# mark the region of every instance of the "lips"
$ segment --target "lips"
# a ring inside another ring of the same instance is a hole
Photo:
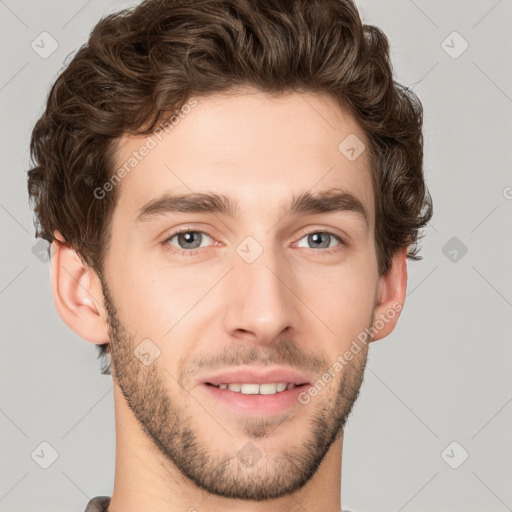
[[[293,384],[297,386],[310,383],[310,377],[306,375],[289,368],[280,367],[265,371],[258,370],[254,368],[239,368],[212,375],[201,380],[199,384],[210,384],[216,386],[223,384],[243,383],[250,384],[282,383]]]
[[[262,374],[261,372],[227,372],[211,377],[200,385],[201,393],[208,398],[208,403],[213,407],[220,407],[230,415],[234,413],[238,417],[242,416],[265,417],[283,414],[301,405],[299,396],[307,386],[306,383],[297,385],[290,383],[284,391],[277,391],[277,386],[270,383],[246,383],[241,384],[231,383],[217,386],[207,381],[233,380],[258,380],[289,379],[304,383],[304,377],[294,372],[281,370],[280,372]]]

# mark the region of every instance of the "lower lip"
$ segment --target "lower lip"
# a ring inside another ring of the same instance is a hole
[[[298,399],[299,394],[307,388],[308,384],[304,384],[272,395],[252,394],[245,394],[227,389],[223,389],[207,384],[202,384],[202,386],[209,395],[217,400],[240,413],[248,415],[273,415],[285,412],[296,405],[300,403]]]

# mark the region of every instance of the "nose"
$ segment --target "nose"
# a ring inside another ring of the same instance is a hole
[[[280,262],[276,252],[266,248],[254,262],[250,263],[235,254],[233,260],[234,265],[229,275],[228,282],[224,292],[227,296],[224,320],[226,332],[231,336],[239,339],[252,340],[260,344],[269,344],[286,331],[289,337],[295,327],[296,313],[294,306],[293,279],[289,270],[284,261]]]

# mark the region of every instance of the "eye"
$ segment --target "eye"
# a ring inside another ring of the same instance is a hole
[[[162,242],[164,246],[167,249],[180,254],[194,254],[196,249],[200,249],[202,243],[205,239],[213,239],[206,233],[201,231],[188,229],[183,229],[172,234]],[[171,242],[176,238],[176,244]]]
[[[338,251],[339,247],[345,245],[344,241],[339,236],[327,231],[315,231],[306,234],[301,240],[307,239],[306,244],[313,244],[307,248],[320,249],[328,249],[321,252],[329,254]],[[337,248],[333,249],[331,243],[334,242],[338,242]]]

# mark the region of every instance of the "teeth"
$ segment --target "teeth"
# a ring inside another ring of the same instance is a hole
[[[266,383],[259,385],[260,384],[244,383],[232,383],[228,384],[219,384],[217,387],[221,389],[228,389],[235,392],[240,392],[243,394],[260,394],[269,395],[274,394],[285,391],[287,389],[291,389],[295,387],[295,383]]]
[[[259,394],[260,385],[256,384],[241,384],[241,390],[240,390],[242,394]]]

